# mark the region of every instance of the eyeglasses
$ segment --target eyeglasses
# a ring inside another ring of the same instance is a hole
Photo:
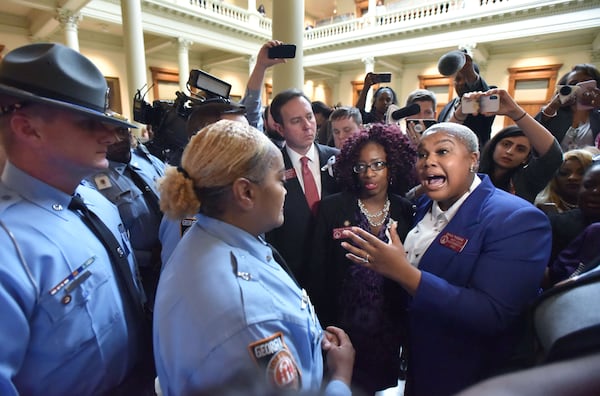
[[[358,174],[366,172],[367,168],[369,168],[374,171],[379,171],[387,167],[387,163],[383,161],[374,161],[373,163],[367,164],[363,163],[359,163],[353,166],[353,171]]]

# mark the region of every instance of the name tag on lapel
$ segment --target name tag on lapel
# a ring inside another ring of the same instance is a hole
[[[291,169],[286,169],[284,174],[285,178],[285,180],[289,180],[295,178],[297,178],[297,176],[296,172],[294,168],[289,168]]]
[[[469,239],[447,232],[440,237],[440,244],[457,252],[461,252],[467,244],[468,240]]]

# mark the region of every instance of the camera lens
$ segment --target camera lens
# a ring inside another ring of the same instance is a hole
[[[573,89],[569,86],[564,86],[562,87],[561,87],[559,92],[560,94],[565,96],[570,94],[572,90]]]
[[[414,127],[415,132],[419,133],[423,132],[423,128],[421,124],[419,123],[415,123],[413,129]]]

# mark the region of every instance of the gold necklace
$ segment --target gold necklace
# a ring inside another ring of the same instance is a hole
[[[378,227],[382,225],[385,221],[389,212],[390,202],[387,198],[383,208],[379,211],[373,214],[369,213],[362,201],[358,198],[358,206],[362,214],[364,214],[368,222],[371,227]],[[380,218],[379,222],[374,220]]]

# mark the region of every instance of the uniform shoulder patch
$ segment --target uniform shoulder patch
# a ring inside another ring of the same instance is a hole
[[[283,335],[280,331],[270,336],[252,343],[248,347],[250,354],[260,368],[264,370],[267,382],[277,388],[286,388],[299,390],[301,385],[301,374],[297,364],[292,354],[285,343]]]

